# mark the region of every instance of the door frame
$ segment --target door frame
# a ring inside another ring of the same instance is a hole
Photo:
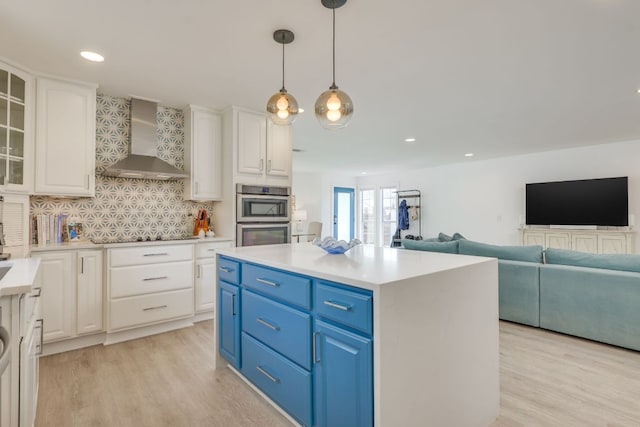
[[[333,198],[332,221],[332,231],[333,237],[337,239],[337,230],[338,232],[337,221],[338,195],[342,193],[346,193],[350,195],[350,235],[349,239],[353,239],[355,234],[355,188],[334,186],[333,189]]]

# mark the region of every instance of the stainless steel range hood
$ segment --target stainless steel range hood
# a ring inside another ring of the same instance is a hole
[[[164,180],[187,178],[189,175],[183,171],[156,157],[157,151],[156,135],[157,123],[156,119],[157,109],[157,104],[149,101],[132,98],[131,103],[131,119],[129,155],[125,158],[108,167],[103,171],[103,175],[110,176],[132,178],[140,178]]]

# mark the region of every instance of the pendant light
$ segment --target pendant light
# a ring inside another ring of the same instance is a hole
[[[291,30],[281,29],[274,32],[273,37],[275,41],[282,44],[282,89],[278,92],[269,98],[266,109],[272,121],[277,125],[288,125],[294,122],[298,114],[298,104],[295,98],[286,91],[284,83],[284,54],[285,44],[291,43],[294,39],[294,34]]]
[[[315,114],[321,125],[325,128],[330,130],[339,129],[345,127],[353,116],[353,104],[351,98],[343,91],[339,90],[335,82],[335,9],[344,5],[347,0],[321,0],[322,4],[333,11],[333,82],[329,89],[321,94],[318,98],[315,104]]]

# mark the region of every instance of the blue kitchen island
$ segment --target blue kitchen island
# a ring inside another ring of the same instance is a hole
[[[373,426],[487,426],[497,417],[499,408],[498,280],[496,259],[359,245],[343,255],[331,255],[310,243],[220,249],[217,262],[217,313],[215,325],[215,341],[220,357],[216,357],[216,367],[230,367],[271,402],[293,423],[306,426],[340,427]]]

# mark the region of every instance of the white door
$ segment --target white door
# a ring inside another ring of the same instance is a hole
[[[77,288],[77,300],[76,304],[77,310],[76,328],[77,334],[81,334],[100,331],[103,330],[103,306],[102,269],[102,251],[92,250],[78,251],[77,266],[78,273]]]
[[[35,190],[36,194],[95,196],[95,137],[96,91],[95,87],[78,85],[56,80],[37,78],[36,119],[36,177]]]
[[[238,156],[238,173],[258,174],[259,175],[263,174],[265,169],[266,123],[267,121],[264,115],[242,111],[238,111],[237,130],[238,144],[237,142]]]
[[[215,307],[215,291],[216,269],[216,259],[213,258],[198,260],[196,265],[195,296],[195,311],[197,312],[213,310]]]
[[[42,282],[42,311],[44,322],[44,328],[43,337],[45,342],[70,337],[73,333],[74,294],[75,278],[73,267],[75,252],[53,252],[51,253],[39,254],[34,256],[41,259],[39,278]]]
[[[193,158],[191,159],[192,169],[191,171],[193,183],[193,187],[192,191],[194,200],[208,200],[221,199],[222,195],[222,141],[221,116],[212,112],[194,110],[193,113],[192,133],[193,132],[192,148]]]
[[[285,126],[277,125],[269,120],[267,139],[267,160],[266,171],[267,175],[289,177],[291,169],[291,158],[292,140],[291,135],[292,131],[291,126]]]

